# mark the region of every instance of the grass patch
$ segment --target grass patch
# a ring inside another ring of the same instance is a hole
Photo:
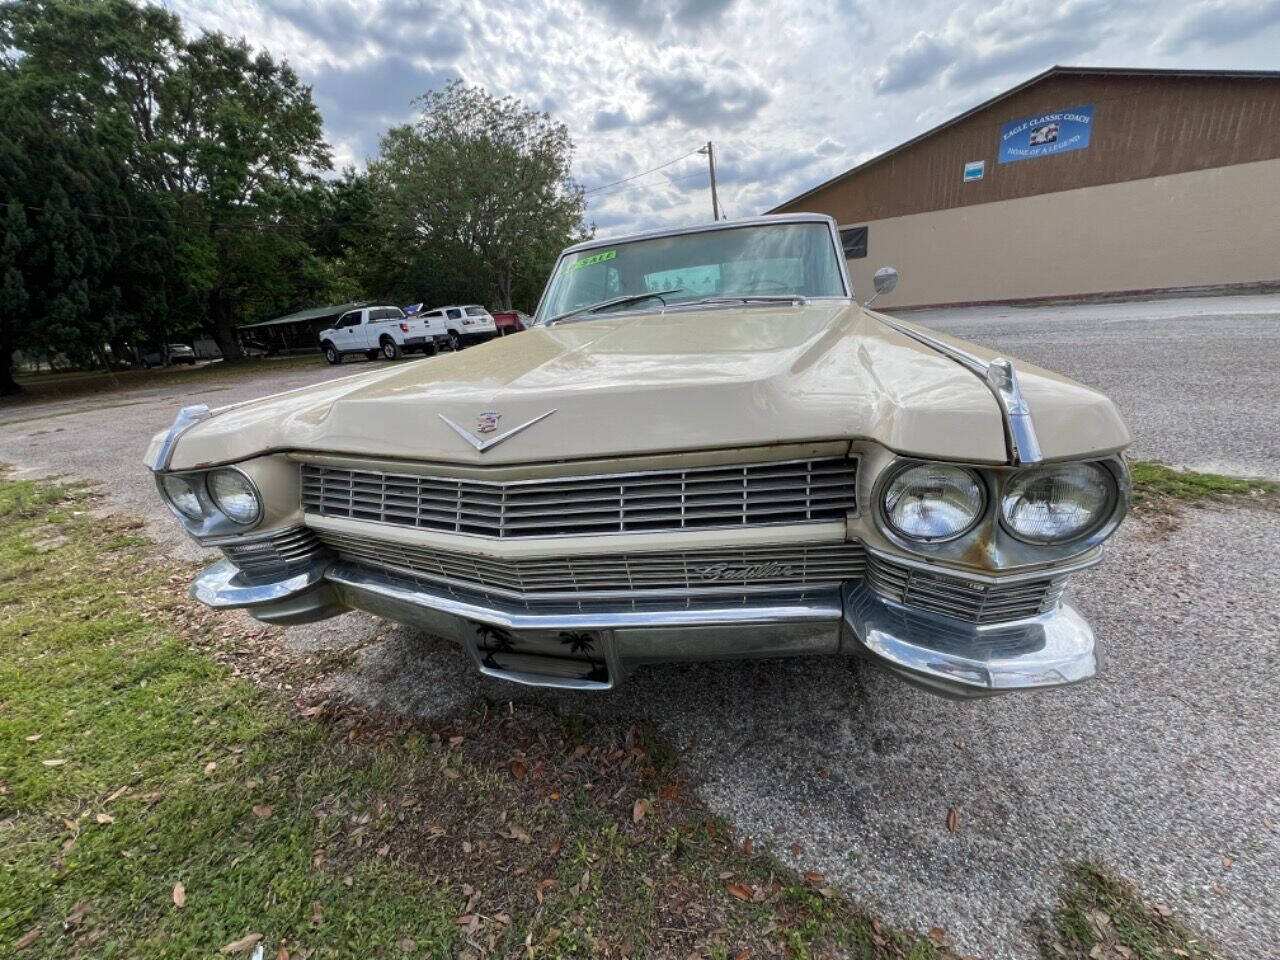
[[[1178,470],[1157,462],[1137,461],[1130,463],[1133,486],[1134,505],[1147,507],[1213,500],[1263,499],[1275,500],[1280,493],[1280,483],[1256,478],[1245,478],[1206,473]]]
[[[1174,918],[1172,910],[1165,905],[1145,903],[1131,885],[1110,875],[1098,865],[1086,863],[1072,866],[1068,871],[1067,882],[1057,913],[1055,929],[1045,938],[1044,951],[1047,957],[1079,958],[1118,957],[1127,960],[1174,960],[1179,957],[1194,960],[1219,960],[1221,954]]]

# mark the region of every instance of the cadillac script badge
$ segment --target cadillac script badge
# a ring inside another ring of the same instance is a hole
[[[477,429],[477,434],[488,434],[494,432],[502,415],[496,412],[485,412],[479,415]]]

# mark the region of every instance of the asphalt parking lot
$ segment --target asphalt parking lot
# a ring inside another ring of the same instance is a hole
[[[1243,958],[1269,956],[1280,939],[1280,905],[1272,890],[1280,871],[1280,629],[1272,611],[1280,607],[1280,581],[1272,569],[1280,544],[1280,513],[1247,506],[1188,509],[1171,522],[1137,518],[1126,525],[1104,564],[1077,579],[1071,593],[1106,645],[1107,672],[1095,682],[1054,694],[956,705],[906,687],[874,668],[840,660],[710,664],[642,670],[615,693],[591,697],[536,693],[480,679],[440,640],[359,614],[284,632],[283,641],[297,648],[359,647],[355,669],[335,682],[363,699],[416,715],[446,714],[474,696],[545,700],[573,713],[648,716],[684,748],[704,799],[744,832],[801,868],[819,870],[892,922],[944,929],[961,950],[991,958],[1036,956],[1034,924],[1052,909],[1065,861],[1100,858]],[[1135,455],[1224,472],[1280,477],[1280,297],[1239,297],[1129,304],[913,313],[907,318],[987,344],[1101,387],[1117,401],[1135,432]],[[25,474],[74,476],[100,482],[112,509],[144,517],[165,549],[185,558],[196,553],[160,504],[140,460],[147,441],[186,402],[227,403],[365,369],[356,362],[335,370],[321,366],[226,381],[192,393],[173,383],[119,397],[0,407],[0,460]],[[950,809],[958,814],[958,830],[946,826]]]

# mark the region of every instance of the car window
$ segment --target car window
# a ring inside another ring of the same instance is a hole
[[[345,314],[340,318],[337,324],[337,328],[343,328],[353,326],[359,323],[360,314],[359,311]]]
[[[466,308],[466,315],[474,317],[481,316],[485,316],[486,312],[484,308],[476,306],[471,306]]]
[[[543,319],[619,296],[631,296],[650,291],[677,291],[663,296],[667,306],[708,297],[765,296],[845,297],[837,249],[827,224],[810,222],[777,223],[735,226],[628,241],[563,256],[550,283],[539,316]],[[634,304],[624,304],[619,309],[637,309]]]
[[[390,320],[395,320],[402,319],[404,315],[400,309],[395,307],[382,307],[369,310],[371,321]]]
[[[461,310],[456,308],[452,308],[447,310],[447,314],[448,318],[453,319],[457,319],[461,318],[462,314]]]

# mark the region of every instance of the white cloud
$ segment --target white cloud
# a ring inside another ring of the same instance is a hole
[[[219,29],[286,58],[314,89],[338,161],[359,163],[376,149],[379,132],[411,117],[410,99],[456,76],[548,111],[567,123],[577,146],[574,171],[589,188],[657,166],[712,139],[716,145],[721,199],[732,216],[756,214],[1056,63],[1146,67],[1210,66],[1273,69],[1280,44],[1280,0],[996,0],[925,0],[913,4],[842,0],[522,0],[483,5],[465,0],[168,0],[190,30]],[[704,221],[710,210],[705,158],[694,155],[655,173],[592,195],[589,213],[602,232],[617,233],[659,224]]]

